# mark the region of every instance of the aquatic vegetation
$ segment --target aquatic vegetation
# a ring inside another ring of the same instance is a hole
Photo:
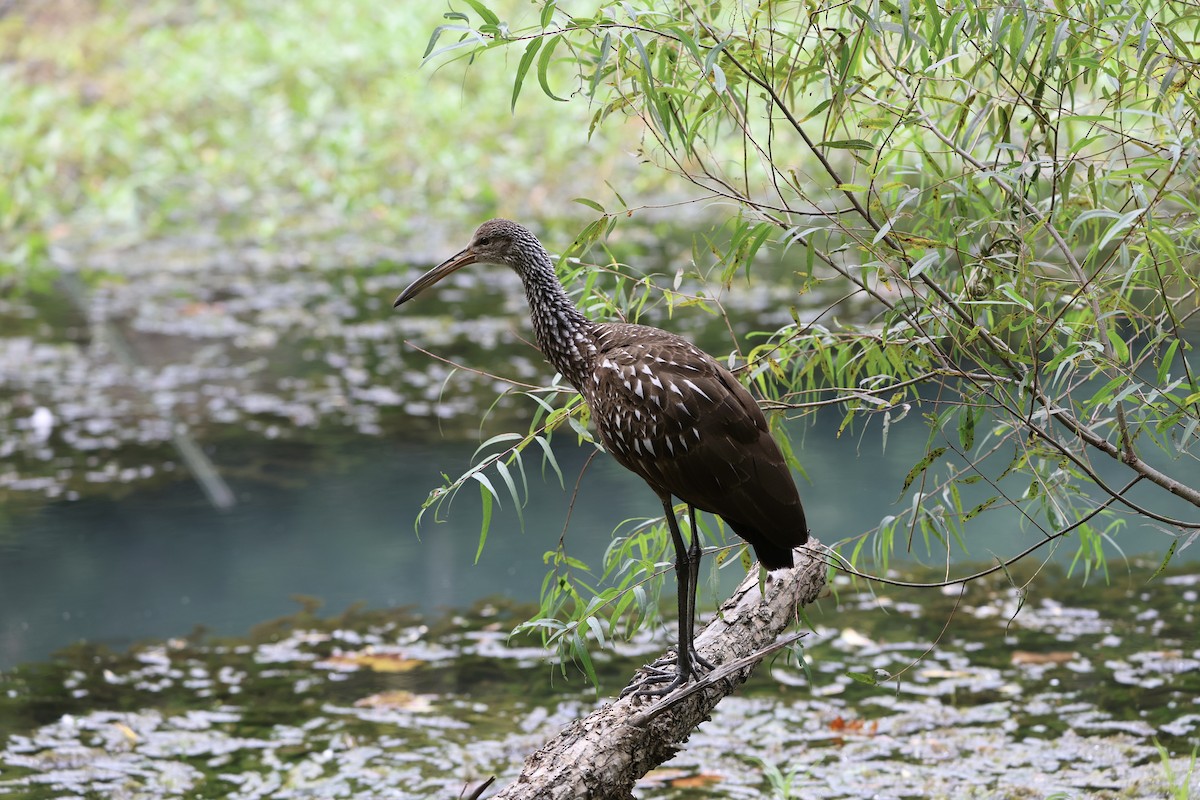
[[[0,486],[0,495],[69,498],[185,478],[172,442],[180,424],[198,441],[246,450],[257,443],[262,458],[280,440],[307,443],[322,437],[400,434],[408,441],[478,438],[481,419],[488,430],[501,430],[528,418],[528,404],[495,395],[511,387],[505,380],[544,380],[550,371],[522,338],[526,323],[516,302],[497,307],[496,298],[510,294],[492,284],[513,276],[489,272],[464,281],[422,305],[421,313],[391,314],[391,299],[424,265],[395,264],[395,250],[355,240],[324,247],[308,242],[303,259],[289,250],[209,244],[213,249],[198,253],[187,240],[161,240],[94,255],[92,285],[88,291],[25,295],[0,304]],[[724,318],[696,313],[692,333],[702,340],[728,341]],[[492,364],[495,374],[472,372],[410,350],[408,340],[417,340],[450,358],[471,364]],[[747,327],[755,311],[735,296],[726,304],[731,324]],[[256,478],[244,459],[217,465],[231,478]],[[646,319],[663,318],[667,309],[648,308]]]
[[[1112,586],[1085,586],[1068,603],[1024,608],[1010,618],[1012,595],[998,580],[973,587],[971,598],[955,611],[953,597],[919,607],[904,592],[885,592],[888,614],[878,613],[879,598],[844,587],[839,602],[825,600],[803,654],[815,675],[810,692],[799,666],[777,658],[699,728],[676,758],[638,784],[641,797],[758,797],[772,788],[778,797],[828,798],[1050,796],[1149,798],[1188,791],[1190,755],[1200,735],[1200,653],[1193,633],[1198,598],[1182,599],[1177,588],[1196,584],[1197,576],[1179,571],[1150,584],[1143,566]],[[251,639],[180,639],[136,648],[126,656],[83,647],[0,676],[0,793],[7,797],[80,796],[229,797],[449,797],[495,773],[502,782],[543,739],[599,702],[580,674],[558,677],[551,653],[507,635],[528,610],[499,603],[432,621],[408,612],[354,611],[321,620],[310,609],[263,626]],[[637,663],[657,652],[653,637],[643,634],[614,653],[600,653],[596,666],[607,690],[623,684]],[[1075,655],[1038,661],[1009,654],[1063,652],[1066,643]],[[872,687],[848,677],[850,671],[891,675]],[[948,634],[934,644],[949,614]],[[1162,624],[1146,624],[1152,610]]]

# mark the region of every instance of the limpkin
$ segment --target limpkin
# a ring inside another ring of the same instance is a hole
[[[675,548],[678,589],[678,666],[673,679],[664,671],[652,671],[646,682],[669,684],[653,691],[643,685],[638,694],[664,694],[689,681],[706,662],[694,650],[695,599],[701,553],[695,508],[719,515],[751,548],[768,571],[793,566],[793,549],[806,543],[809,532],[794,479],[760,409],[748,391],[717,361],[683,338],[657,328],[637,324],[592,322],[579,311],[560,284],[548,252],[528,229],[510,220],[494,219],[480,225],[466,248],[418,278],[395,299],[396,308],[460,268],[479,262],[513,268],[523,282],[538,345],[552,366],[583,395],[604,448],[621,464],[645,480],[659,497]],[[691,527],[691,544],[686,546],[673,509],[673,496],[687,504]]]

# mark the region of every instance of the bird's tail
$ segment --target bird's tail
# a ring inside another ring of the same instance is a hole
[[[806,543],[808,539],[808,534],[806,530],[802,530],[798,536],[793,534],[790,538],[793,544],[789,545],[773,541],[765,536],[759,531],[746,526],[730,523],[735,532],[739,536],[750,543],[758,561],[769,571],[794,567],[793,547],[797,547]]]

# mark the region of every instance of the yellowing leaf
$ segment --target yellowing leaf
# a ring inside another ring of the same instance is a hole
[[[354,706],[360,708],[378,708],[413,711],[427,711],[433,708],[432,699],[428,696],[415,694],[402,690],[394,690],[374,694],[355,701]]]
[[[397,652],[383,652],[366,651],[358,653],[349,653],[333,655],[324,662],[341,667],[362,668],[378,672],[405,672],[410,671],[425,663],[418,659],[410,659]]]
[[[670,781],[671,785],[678,788],[703,788],[720,782],[724,779],[718,775],[706,773],[699,774],[680,778]]]

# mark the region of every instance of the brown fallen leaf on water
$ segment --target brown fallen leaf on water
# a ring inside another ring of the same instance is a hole
[[[873,735],[877,733],[878,729],[878,720],[872,720],[868,722],[862,719],[858,719],[846,720],[839,715],[830,722],[830,729],[835,732],[842,733],[848,732],[869,735]]]
[[[386,652],[364,651],[357,653],[343,653],[330,656],[323,662],[340,667],[351,667],[369,669],[376,672],[405,672],[410,671],[425,663],[418,659],[405,658],[400,652]]]
[[[1155,657],[1158,660],[1173,660],[1183,658],[1183,651],[1179,650],[1164,650],[1162,651],[1147,651],[1146,655]]]
[[[700,773],[698,774],[679,778],[669,781],[672,786],[678,788],[703,788],[720,782],[724,779],[718,775],[706,773]]]
[[[934,680],[951,679],[963,679],[972,677],[975,673],[969,670],[962,670],[935,668],[927,668],[919,670],[918,675],[922,678]]]
[[[684,770],[671,767],[659,767],[649,771],[638,781],[639,785],[648,785],[663,786],[671,783],[687,774]]]
[[[418,695],[402,690],[394,690],[374,694],[355,701],[354,706],[360,708],[378,708],[413,711],[427,711],[432,709],[433,705],[430,697],[425,695]]]
[[[206,314],[224,314],[226,309],[222,303],[206,303],[197,301],[185,304],[180,310],[181,314],[186,317],[191,317]]]
[[[1079,653],[1071,651],[1050,651],[1046,653],[1016,650],[1011,653],[1011,664],[1016,665],[1038,665],[1053,664],[1058,665],[1068,663],[1078,659]]]

